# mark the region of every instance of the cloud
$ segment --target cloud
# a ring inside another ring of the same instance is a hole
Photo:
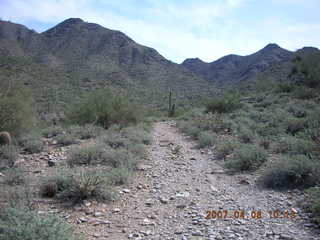
[[[276,42],[284,47],[293,48],[302,47],[305,43],[316,46],[320,45],[316,32],[319,32],[319,26],[302,21],[296,21],[284,7],[279,16],[274,13],[282,9],[279,6],[290,0],[271,0],[272,4],[268,1],[244,0],[128,0],[115,1],[109,0],[2,0],[2,18],[27,25],[36,26],[36,30],[51,27],[64,20],[71,17],[79,17],[88,22],[94,22],[111,29],[120,30],[139,43],[156,49],[161,54],[172,61],[181,62],[186,58],[193,57],[198,57],[206,61],[211,61],[231,53],[246,55],[258,50],[270,42]],[[319,0],[306,0],[308,6],[315,4]],[[267,19],[258,11],[262,9],[266,11]],[[292,0],[298,4],[302,1]],[[312,17],[313,12],[309,13]],[[297,7],[298,11],[301,5]]]

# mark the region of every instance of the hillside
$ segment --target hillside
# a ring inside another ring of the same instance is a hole
[[[163,94],[167,95],[168,88],[172,88],[175,95],[182,100],[198,98],[210,92],[210,83],[181,66],[165,59],[156,50],[138,44],[121,32],[107,29],[97,24],[87,23],[80,19],[71,18],[40,34],[21,25],[0,20],[0,58],[2,58],[1,73],[1,78],[12,76],[16,79],[23,79],[24,83],[36,89],[39,95],[39,87],[49,88],[54,87],[60,89],[69,89],[74,91],[77,96],[79,92],[108,86],[125,89],[129,89],[131,94],[153,101],[157,104],[163,99]],[[8,72],[5,77],[4,72]]]
[[[259,51],[253,54],[245,56],[233,55],[233,54],[225,56],[215,61],[210,63],[206,63],[198,59],[187,59],[181,64],[188,69],[211,82],[221,85],[228,84],[238,83],[241,81],[249,79],[257,74],[262,72],[271,67],[280,64],[289,60],[293,53],[281,48],[275,44],[270,44],[265,47]]]

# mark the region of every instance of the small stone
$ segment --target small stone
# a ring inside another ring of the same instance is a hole
[[[184,204],[180,204],[176,206],[177,208],[181,209],[186,208],[186,205]]]
[[[159,199],[161,203],[166,204],[167,204],[169,200],[167,198],[161,197],[159,198],[161,199]]]
[[[51,167],[56,166],[56,161],[52,160],[48,160],[48,166]]]
[[[95,212],[94,215],[94,217],[99,217],[103,216],[103,213],[101,212]]]
[[[97,238],[101,237],[101,234],[97,233],[95,233],[94,232],[93,237]]]
[[[83,217],[81,217],[77,219],[80,220],[82,222],[88,222],[88,219]]]
[[[193,232],[190,234],[193,236],[202,236],[202,235],[201,231],[198,230]]]
[[[94,213],[94,211],[92,209],[88,208],[85,210],[85,214],[88,215],[90,215]]]
[[[195,157],[191,157],[190,160],[196,160],[196,158]]]
[[[280,234],[279,239],[290,240],[292,240],[295,239],[290,236],[285,234]]]
[[[126,193],[130,193],[130,189],[123,189],[122,192]]]
[[[114,208],[112,212],[115,213],[119,213],[120,211],[120,209],[118,208]]]
[[[87,207],[90,207],[92,205],[91,202],[87,201],[84,201],[84,205]]]
[[[145,205],[150,207],[150,206],[154,205],[154,201],[151,199],[147,199],[145,203]]]

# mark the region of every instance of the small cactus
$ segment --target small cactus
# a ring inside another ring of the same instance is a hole
[[[11,141],[11,137],[9,133],[5,131],[1,131],[3,132],[0,132],[0,145],[10,145],[12,140]]]

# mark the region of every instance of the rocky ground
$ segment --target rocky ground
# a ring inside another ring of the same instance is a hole
[[[256,175],[228,175],[214,158],[214,153],[196,148],[194,142],[179,133],[175,126],[174,122],[161,122],[154,125],[153,135],[154,141],[149,150],[149,160],[141,166],[141,171],[128,188],[120,191],[120,200],[113,204],[100,207],[87,203],[83,210],[82,221],[78,217],[79,225],[90,235],[89,239],[178,239],[294,239],[305,240],[320,239],[319,233],[315,230],[314,226],[306,221],[308,217],[296,206],[296,202],[304,198],[303,193],[298,191],[284,192],[269,191],[258,189],[255,183]],[[272,210],[272,218],[268,212]]]
[[[297,203],[305,198],[301,191],[278,192],[259,189],[256,184],[256,175],[242,174],[230,175],[220,166],[221,162],[214,157],[214,150],[198,150],[195,142],[178,132],[174,122],[159,122],[154,124],[153,133],[153,142],[148,151],[148,159],[139,166],[139,171],[128,186],[119,188],[119,199],[111,204],[99,204],[95,202],[87,202],[72,209],[64,209],[56,203],[49,201],[39,202],[39,209],[45,212],[49,211],[58,213],[62,218],[76,226],[77,231],[84,233],[87,240],[98,239],[111,239],[115,240],[128,239],[139,240],[157,239],[161,240],[178,239],[182,240],[201,239],[280,239],[313,240],[320,239],[320,233],[313,224],[308,222],[308,216],[298,207]],[[55,160],[56,154],[61,159],[65,158],[65,153],[57,151],[38,157],[32,169],[33,174],[42,175],[50,170],[46,160]]]

